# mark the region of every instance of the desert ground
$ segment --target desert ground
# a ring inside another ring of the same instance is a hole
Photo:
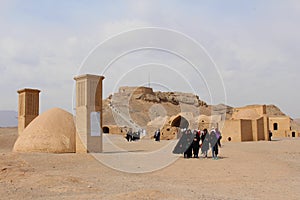
[[[102,163],[97,159],[97,155],[89,154],[73,154],[19,153],[12,152],[13,145],[17,137],[17,128],[0,128],[0,199],[135,199],[267,199],[299,199],[300,195],[300,138],[278,138],[270,142],[263,141],[255,142],[233,143],[225,142],[220,150],[220,160],[202,159],[185,159],[181,156],[171,164],[158,170],[144,173],[129,173],[116,170]],[[120,136],[105,136],[116,144],[122,151],[114,152],[113,148],[104,145],[104,155],[115,157],[123,151],[133,152],[137,151],[152,151],[161,149],[167,146],[167,141],[155,142],[151,140],[145,140],[129,143]],[[161,157],[155,156],[163,163],[167,153],[162,153]],[[134,163],[138,161],[126,159],[126,163]],[[128,167],[125,163],[118,165]]]

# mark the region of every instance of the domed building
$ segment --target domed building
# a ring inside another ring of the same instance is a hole
[[[53,108],[49,110],[38,116],[20,133],[18,138],[14,146],[13,150],[17,152],[36,152],[59,153],[70,153],[76,152],[76,129],[74,121],[72,114],[62,109],[58,108]]]

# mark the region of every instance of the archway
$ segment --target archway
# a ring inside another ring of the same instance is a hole
[[[104,126],[103,129],[103,133],[108,134],[109,134],[109,127]]]
[[[183,128],[187,128],[189,127],[189,123],[185,118],[180,115],[178,116],[172,120],[171,125],[173,127]]]
[[[292,137],[295,137],[295,132],[292,132]]]

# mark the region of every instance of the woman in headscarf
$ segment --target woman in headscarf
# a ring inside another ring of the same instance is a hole
[[[186,149],[186,151],[184,153],[184,157],[187,158],[191,158],[192,156],[192,150],[193,136],[192,132],[189,128],[187,131]]]
[[[207,153],[209,149],[209,139],[208,130],[206,129],[204,129],[203,132],[200,137],[201,141],[201,151],[204,157],[207,158]]]
[[[192,157],[192,146],[193,136],[190,130],[184,130],[182,135],[175,147],[173,151],[174,154],[184,154],[184,158],[188,158]]]
[[[200,135],[199,135],[197,130],[194,130],[193,137],[194,137],[193,139],[192,146],[194,157],[194,158],[198,158],[199,156],[198,157],[199,151],[199,145],[200,139]]]
[[[216,129],[212,129],[210,135],[210,142],[212,149],[212,158],[215,160],[219,159],[218,158],[218,146],[222,147],[221,146],[221,145],[220,141],[222,137],[221,138],[221,134],[217,128]]]
[[[181,137],[180,136],[179,140],[176,145],[173,151],[174,154],[181,154],[185,152],[185,144],[187,139],[186,132],[185,130],[179,130],[182,132],[180,133]]]

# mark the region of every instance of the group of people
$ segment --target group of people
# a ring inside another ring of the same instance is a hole
[[[173,151],[174,154],[184,154],[184,158],[199,158],[199,151],[201,148],[201,154],[203,154],[203,157],[207,158],[209,149],[211,148],[212,154],[212,158],[216,160],[218,159],[219,147],[221,147],[221,142],[220,142],[222,138],[220,131],[216,128],[217,129],[213,128],[212,129],[209,134],[207,129],[201,130],[203,131],[198,130],[182,129],[180,134],[181,136],[178,142]]]
[[[144,129],[140,130],[139,130],[136,132],[132,132],[132,131],[130,128],[125,137],[128,142],[129,142],[141,139],[143,137],[146,135],[146,131]]]

